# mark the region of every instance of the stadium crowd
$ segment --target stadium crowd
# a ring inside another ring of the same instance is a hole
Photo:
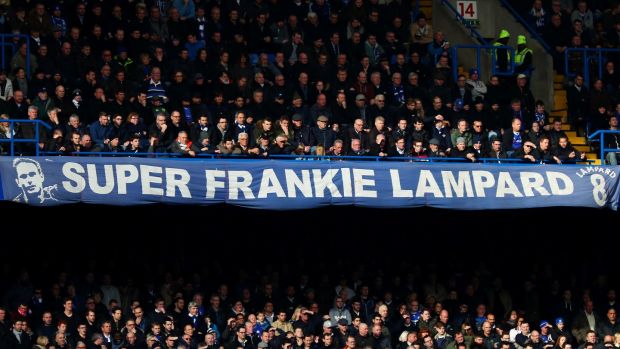
[[[410,1],[341,0],[250,0],[228,1],[207,0],[89,1],[14,1],[0,3],[0,32],[7,34],[16,51],[3,51],[10,68],[0,73],[0,118],[42,120],[51,125],[51,129],[32,123],[0,123],[0,139],[34,138],[39,127],[39,149],[54,154],[74,154],[97,151],[122,153],[169,152],[184,156],[210,154],[261,157],[277,154],[355,155],[433,157],[449,156],[465,159],[514,157],[534,162],[573,162],[585,156],[571,147],[566,136],[553,126],[541,101],[537,102],[529,89],[526,73],[510,78],[491,77],[484,83],[475,68],[454,79],[454,67],[450,67],[450,42],[439,29],[432,27]],[[18,143],[17,154],[33,154],[36,144]],[[592,108],[584,87],[582,104]],[[607,119],[598,121],[597,127],[607,128]],[[9,151],[8,143],[0,143],[3,154]]]
[[[620,347],[620,326],[616,317],[618,306],[615,290],[604,276],[586,285],[563,286],[558,278],[540,279],[537,284],[530,275],[519,287],[506,287],[500,278],[479,265],[474,274],[457,272],[440,277],[431,266],[405,268],[402,274],[385,275],[366,271],[359,265],[352,273],[290,274],[283,279],[278,271],[265,266],[264,272],[249,274],[242,270],[237,278],[225,273],[229,282],[219,282],[215,274],[171,272],[137,278],[130,276],[121,281],[114,280],[117,274],[88,272],[76,275],[61,271],[34,279],[24,270],[16,277],[3,283],[0,313],[0,347],[8,349],[72,349],[161,348],[286,349],[539,349],[614,349]]]

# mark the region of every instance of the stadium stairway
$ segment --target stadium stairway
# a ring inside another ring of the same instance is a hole
[[[593,152],[585,137],[579,137],[576,132],[568,122],[567,117],[567,103],[566,90],[564,84],[565,80],[563,75],[556,74],[554,80],[554,106],[550,114],[551,121],[552,120],[558,117],[562,119],[562,128],[565,132],[573,146],[578,150],[582,152],[586,152],[587,159],[594,160],[593,165],[600,165],[601,161],[598,157],[597,153]]]
[[[419,0],[419,11],[423,13],[427,19],[427,21],[431,24],[432,24],[433,0]]]

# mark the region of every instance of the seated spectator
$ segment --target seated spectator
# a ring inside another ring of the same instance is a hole
[[[438,138],[433,138],[429,140],[429,146],[427,152],[428,157],[436,158],[437,157],[446,157],[446,153],[444,149],[441,148],[441,142]]]
[[[502,142],[500,139],[496,138],[492,140],[491,144],[491,148],[487,154],[486,157],[490,158],[503,159],[507,158],[507,154],[503,151],[502,146]]]
[[[126,146],[125,151],[127,153],[140,153],[144,152],[144,148],[141,146],[141,142],[140,137],[133,135],[129,137],[129,144]]]
[[[350,140],[350,148],[347,154],[349,156],[364,156],[368,154],[368,151],[362,147],[362,143],[360,139],[355,138]]]
[[[553,155],[554,159],[560,164],[573,164],[578,161],[586,160],[586,154],[579,151],[574,148],[569,142],[567,137],[563,136],[559,138],[558,147],[554,148]]]
[[[375,136],[375,140],[370,146],[370,148],[368,154],[371,156],[379,156],[383,157],[388,155],[388,147],[385,135],[383,134],[378,134]]]
[[[466,81],[466,83],[471,89],[471,96],[472,100],[476,100],[479,96],[483,101],[487,92],[487,88],[483,81],[479,80],[479,73],[478,69],[471,68],[469,72],[469,77]]]
[[[529,141],[525,141],[522,146],[512,152],[511,158],[520,159],[526,162],[531,163],[535,163],[539,161],[538,157],[538,153],[536,151],[537,146],[533,143]],[[519,335],[517,335],[517,341],[520,339]],[[523,344],[526,344],[526,341],[523,341]],[[522,333],[523,335],[523,328]]]
[[[424,142],[420,140],[416,140],[413,142],[413,146],[410,153],[410,156],[415,158],[422,159],[428,158],[428,155],[427,150],[424,146]]]
[[[172,153],[179,154],[182,156],[196,157],[196,153],[200,152],[200,148],[193,144],[193,142],[189,140],[188,133],[185,131],[180,131],[175,142],[174,142],[168,147],[168,151]],[[129,141],[135,141],[135,135]]]
[[[522,149],[525,141],[525,135],[523,131],[521,131],[521,120],[518,118],[513,118],[510,129],[506,129],[503,134],[503,149],[505,149],[508,156],[511,157],[514,152],[519,149]]]
[[[470,146],[467,146],[467,140],[463,137],[458,137],[455,142],[456,146],[452,149],[450,153],[450,157],[455,158],[461,158],[466,159],[474,163],[476,160],[475,152],[473,150]]]

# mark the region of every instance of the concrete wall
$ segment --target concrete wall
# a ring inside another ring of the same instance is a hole
[[[495,38],[501,29],[507,29],[511,35],[510,45],[516,48],[516,40],[518,35],[525,35],[529,46],[534,52],[534,63],[535,69],[530,83],[534,98],[543,100],[550,111],[553,106],[553,86],[554,74],[551,57],[537,41],[531,37],[527,31],[501,4],[499,0],[478,0],[478,11],[480,24],[478,30],[484,38]],[[469,34],[465,27],[457,22],[453,13],[447,8],[441,5],[441,1],[437,0],[433,2],[433,24],[434,30],[441,30],[446,34],[446,38],[452,43],[469,44],[477,43]],[[475,54],[459,54],[459,62],[466,70],[475,63]],[[488,79],[490,57],[486,53],[481,61],[485,62],[481,73],[484,80]],[[456,0],[451,0],[453,4],[456,9]]]
[[[459,44],[462,45],[479,45],[478,41],[471,37],[469,30],[462,25],[456,20],[454,15],[449,8],[442,6],[440,1],[436,0],[433,4],[433,14],[432,23],[434,31],[442,31],[449,42],[453,45]],[[458,52],[458,63],[467,71],[472,67],[476,67],[476,54],[474,49],[460,49]],[[485,49],[482,52],[480,78],[486,81],[488,79],[490,70],[490,57]]]

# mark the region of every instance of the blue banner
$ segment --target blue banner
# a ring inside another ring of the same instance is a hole
[[[353,161],[266,160],[185,160],[142,158],[80,158],[76,157],[24,158],[0,157],[0,197],[5,200],[45,206],[80,202],[115,205],[131,205],[153,203],[198,204],[203,205],[225,203],[251,208],[281,210],[312,208],[330,205],[353,205],[370,207],[395,208],[427,206],[461,210],[508,209],[561,206],[608,208],[617,210],[619,197],[618,178],[620,167],[577,165],[510,165]]]

